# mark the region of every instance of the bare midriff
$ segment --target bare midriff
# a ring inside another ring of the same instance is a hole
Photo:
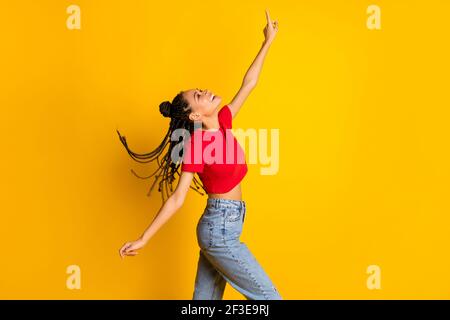
[[[217,198],[235,200],[242,200],[242,194],[241,187],[241,183],[238,183],[234,188],[229,191],[225,193],[221,193],[213,194],[214,193],[208,194],[209,199],[210,198]]]

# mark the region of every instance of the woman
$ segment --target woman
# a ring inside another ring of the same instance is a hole
[[[200,250],[193,299],[222,299],[226,283],[227,282],[247,298],[255,300],[282,299],[275,286],[244,243],[239,241],[246,211],[246,205],[242,198],[240,183],[247,172],[245,159],[239,163],[236,159],[243,151],[232,134],[228,136],[234,118],[245,100],[256,85],[267,52],[278,31],[278,21],[272,22],[266,10],[267,24],[263,30],[265,39],[255,59],[245,75],[241,88],[230,103],[220,108],[222,98],[207,90],[192,89],[179,93],[172,102],[166,101],[160,104],[160,112],[171,119],[170,127],[161,145],[151,153],[141,154],[133,152],[128,148],[125,137],[119,135],[128,152],[136,161],[143,162],[158,160],[159,168],[153,175],[155,179],[150,192],[160,176],[159,189],[162,195],[164,203],[153,221],[140,238],[134,241],[125,243],[119,251],[121,257],[134,256],[170,218],[182,205],[188,190],[192,188],[197,191],[201,186],[208,194],[206,207],[197,225],[197,237]],[[172,183],[178,173],[179,161],[175,161],[172,156],[178,141],[169,140],[176,130],[184,130],[190,134],[190,138],[183,139],[186,152],[181,163],[181,175],[176,189],[172,191]],[[236,151],[231,163],[229,158],[220,164],[205,160],[207,141],[222,141],[225,152]],[[170,149],[161,159],[157,159],[168,144]],[[200,135],[200,148],[196,147],[195,133]],[[200,161],[194,161],[199,149],[201,152]],[[201,130],[195,130],[195,124],[200,124]],[[202,185],[194,176],[197,172]],[[193,181],[196,188],[190,186]],[[164,195],[169,196],[164,202]]]

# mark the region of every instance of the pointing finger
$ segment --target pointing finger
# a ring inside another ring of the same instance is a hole
[[[270,26],[271,22],[271,21],[269,13],[267,9],[266,10],[265,9],[267,22]]]

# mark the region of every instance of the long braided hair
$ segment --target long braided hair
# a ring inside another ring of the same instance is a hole
[[[194,129],[194,122],[189,119],[191,108],[183,96],[183,91],[180,91],[171,102],[167,101],[162,102],[159,106],[160,113],[165,117],[171,118],[169,127],[167,132],[159,146],[154,150],[148,153],[136,153],[129,149],[125,136],[120,135],[119,129],[117,132],[122,143],[132,159],[140,163],[147,163],[156,160],[158,164],[158,169],[148,176],[139,176],[132,168],[131,171],[136,177],[143,179],[149,179],[154,176],[154,180],[147,194],[149,197],[159,178],[161,178],[158,184],[158,190],[161,194],[163,203],[174,190],[172,184],[175,179],[175,175],[180,176],[179,168],[181,165],[180,161],[174,162],[171,156],[172,150],[180,141],[171,141],[172,132],[177,129],[186,129],[192,136]],[[202,195],[206,194],[198,190],[201,188],[206,191],[201,181],[194,176],[193,180],[195,187],[189,186]],[[186,141],[186,137],[181,135],[184,144]],[[169,146],[167,152],[163,152],[168,144]],[[185,148],[181,148],[183,153]],[[181,158],[184,156],[182,153]]]

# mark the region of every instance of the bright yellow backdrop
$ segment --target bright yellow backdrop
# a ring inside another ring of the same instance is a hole
[[[195,227],[207,199],[191,190],[183,207],[137,256],[120,260],[118,250],[123,243],[140,235],[162,204],[159,193],[146,197],[150,181],[137,179],[130,173],[131,168],[144,175],[152,171],[156,164],[140,165],[130,158],[118,139],[116,127],[126,136],[131,148],[138,152],[153,151],[167,131],[168,121],[159,114],[158,103],[172,98],[180,90],[194,87],[209,88],[229,103],[262,42],[266,7],[279,23],[279,33],[267,56],[259,83],[236,119],[234,127],[280,129],[280,168],[277,176],[260,176],[260,165],[251,165],[242,186],[248,211],[242,240],[246,242],[286,299],[337,299],[450,298],[449,137],[449,94],[448,1],[354,1],[143,1],[91,1],[2,1],[0,13],[1,49],[1,225],[0,298],[7,299],[191,299],[198,255]],[[366,7],[372,3],[381,6],[381,31],[366,28]],[[66,267],[73,264],[81,267],[82,290],[66,289]],[[66,29],[67,7],[73,3],[81,7],[81,30]],[[381,290],[368,290],[366,267],[375,264],[381,267]],[[224,299],[243,299],[241,295],[227,285]]]

